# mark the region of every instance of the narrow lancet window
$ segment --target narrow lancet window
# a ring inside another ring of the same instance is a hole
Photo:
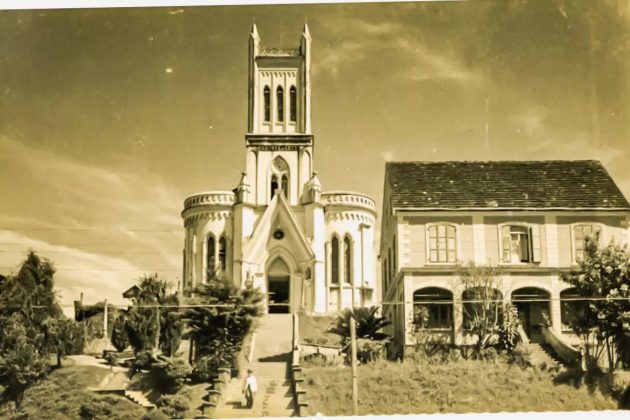
[[[271,93],[269,86],[265,86],[264,91],[264,121],[269,123],[270,119],[271,108],[270,105],[270,91]]]
[[[296,122],[297,118],[297,92],[295,86],[291,86],[290,91],[290,121],[292,122]]]
[[[282,87],[278,85],[277,92],[277,119],[280,123],[284,121],[284,92]]]

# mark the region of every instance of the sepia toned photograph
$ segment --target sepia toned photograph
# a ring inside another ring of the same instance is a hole
[[[615,418],[630,409],[630,7],[626,0],[439,0],[433,1],[191,5],[129,3],[110,8],[105,4],[0,4],[0,419],[102,419],[259,418],[450,414],[536,418]]]

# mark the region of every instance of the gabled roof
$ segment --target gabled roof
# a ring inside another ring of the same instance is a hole
[[[581,209],[630,210],[630,204],[599,161],[583,160],[579,161],[486,161],[406,162],[390,162],[386,163],[385,190],[389,190],[392,208],[405,209],[417,208],[421,210],[438,209]]]
[[[270,239],[275,228],[280,227],[284,230],[287,241],[292,244],[291,250],[293,255],[297,261],[310,260],[314,259],[315,255],[309,244],[308,240],[304,236],[292,212],[290,207],[282,193],[276,193],[257,224],[243,253],[243,259],[250,261],[260,261],[261,258],[265,251],[267,243]]]

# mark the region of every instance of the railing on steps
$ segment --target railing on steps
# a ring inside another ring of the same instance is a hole
[[[581,361],[581,351],[572,346],[563,336],[555,331],[552,326],[544,325],[542,327],[542,332],[546,343],[550,345],[553,350],[561,360],[570,365],[579,365]]]
[[[291,371],[292,385],[294,397],[296,414],[300,417],[307,416],[308,403],[305,400],[306,392],[303,388],[304,377],[304,373],[300,364],[299,333],[299,321],[298,314],[293,314],[293,329],[292,352],[292,362]]]

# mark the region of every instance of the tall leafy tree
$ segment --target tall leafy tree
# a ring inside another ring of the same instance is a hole
[[[187,332],[196,350],[194,357],[197,371],[208,376],[214,375],[219,367],[230,367],[233,361],[233,357],[240,351],[244,337],[250,331],[255,319],[263,314],[263,305],[264,295],[257,289],[250,288],[242,289],[235,286],[229,278],[218,278],[198,287],[194,293],[194,297],[190,299],[190,303],[200,305],[186,309],[184,318],[187,326]]]
[[[600,249],[599,244],[599,233],[592,237],[586,238],[584,257],[579,263],[577,268],[564,276],[564,280],[576,287],[580,295],[595,298],[580,307],[574,306],[577,310],[573,322],[573,328],[588,345],[584,346],[588,357],[599,356],[591,351],[602,343],[607,355],[609,369],[613,370],[620,364],[630,366],[630,253],[627,246],[622,247],[613,243]]]

